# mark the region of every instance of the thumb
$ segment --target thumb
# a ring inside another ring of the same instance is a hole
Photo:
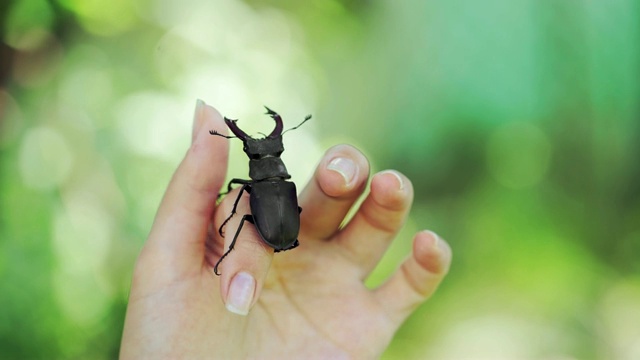
[[[219,190],[225,178],[228,160],[228,142],[219,140],[209,134],[210,129],[226,135],[226,127],[222,117],[217,110],[205,104],[202,100],[198,100],[194,117],[192,143],[185,157],[174,174],[158,210],[151,232],[138,261],[138,266],[144,266],[146,259],[151,262],[152,271],[166,280],[168,278],[156,273],[166,271],[169,279],[202,270],[204,259],[206,233],[214,209]]]

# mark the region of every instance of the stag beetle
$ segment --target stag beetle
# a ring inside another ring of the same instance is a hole
[[[227,136],[212,130],[209,134],[223,137],[228,139],[237,138],[243,141],[243,150],[249,158],[249,180],[235,178],[230,181],[226,193],[221,193],[219,197],[230,192],[233,184],[243,185],[234,203],[231,213],[218,230],[219,234],[224,237],[223,228],[235,213],[241,197],[245,191],[250,194],[250,204],[251,214],[244,214],[228,249],[218,261],[214,267],[215,274],[219,276],[218,267],[222,261],[233,249],[245,221],[254,224],[263,241],[277,252],[293,249],[299,245],[298,236],[300,224],[300,214],[302,210],[298,205],[295,183],[286,180],[291,178],[280,156],[284,149],[281,136],[287,131],[296,129],[310,119],[311,115],[306,116],[300,124],[283,132],[283,123],[281,117],[274,111],[265,106],[267,113],[276,123],[274,130],[268,135],[263,138],[254,138],[248,135],[237,126],[237,120],[223,118],[226,124],[235,136]]]

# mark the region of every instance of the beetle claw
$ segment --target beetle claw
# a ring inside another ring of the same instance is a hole
[[[267,111],[266,114],[272,116],[272,117],[277,115],[277,113],[271,109],[266,106],[264,106]]]
[[[267,111],[266,114],[273,118],[274,119],[276,123],[274,130],[270,133],[268,137],[276,137],[281,135],[282,133],[283,124],[282,123],[282,119],[280,115],[271,109],[266,106],[264,106]]]

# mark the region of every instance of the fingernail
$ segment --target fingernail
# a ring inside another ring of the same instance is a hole
[[[240,272],[234,276],[231,282],[227,296],[226,307],[227,310],[233,313],[245,316],[249,313],[250,307],[253,300],[256,285],[256,281],[251,274],[244,272]]]
[[[351,159],[338,157],[334,159],[327,165],[327,169],[334,171],[340,174],[344,179],[347,186],[356,178],[357,168],[355,164]]]
[[[439,250],[440,246],[441,238],[434,232],[430,230],[424,230],[423,232],[428,234],[432,237],[433,241],[431,245],[432,249]]]
[[[192,143],[196,139],[198,132],[201,126],[202,112],[204,108],[205,104],[206,105],[204,101],[200,99],[197,99],[196,104],[196,106],[193,119],[192,128]]]
[[[398,190],[403,190],[404,188],[404,182],[402,178],[399,173],[393,170],[388,170],[381,172],[381,174],[385,174],[387,173],[391,174],[395,176],[398,182],[399,186]]]

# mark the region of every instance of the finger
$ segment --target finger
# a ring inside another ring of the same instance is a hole
[[[362,279],[366,278],[377,264],[384,253],[403,225],[408,214],[413,197],[413,190],[411,182],[404,175],[392,170],[388,170],[379,173],[374,176],[371,183],[370,192],[352,219],[337,236],[337,240],[346,250],[346,254],[359,268]]]
[[[183,160],[174,174],[159,208],[148,240],[139,261],[149,258],[164,265],[160,268],[177,277],[183,272],[202,269],[204,257],[204,240],[218,193],[226,174],[228,151],[228,140],[211,136],[208,130],[214,130],[226,134],[226,127],[220,114],[212,107],[199,100],[196,107],[193,126],[192,143]]]
[[[338,145],[328,150],[323,157],[318,166],[312,179],[306,186],[299,196],[299,203],[303,210],[301,214],[301,235],[302,240],[313,239],[327,239],[335,233],[344,219],[347,213],[364,190],[367,182],[369,171],[369,164],[367,158],[359,151],[350,145]]]
[[[375,296],[398,326],[423,302],[433,294],[448,271],[451,261],[451,250],[447,243],[431,231],[422,231],[414,237],[413,251],[410,257],[403,262],[398,270],[381,286],[375,290]]]
[[[224,253],[229,252],[225,255],[210,260],[214,267],[218,264],[217,269],[221,275],[221,294],[227,308],[231,312],[242,315],[246,315],[255,303],[260,294],[273,257],[273,249],[264,242],[254,226],[250,221],[249,195],[241,189],[234,190],[228,194],[217,209],[214,216],[215,236],[220,237],[218,230],[225,220],[229,219],[223,229],[224,239]],[[237,205],[236,212],[232,215],[233,206],[237,199]],[[229,250],[233,242],[233,248]]]

